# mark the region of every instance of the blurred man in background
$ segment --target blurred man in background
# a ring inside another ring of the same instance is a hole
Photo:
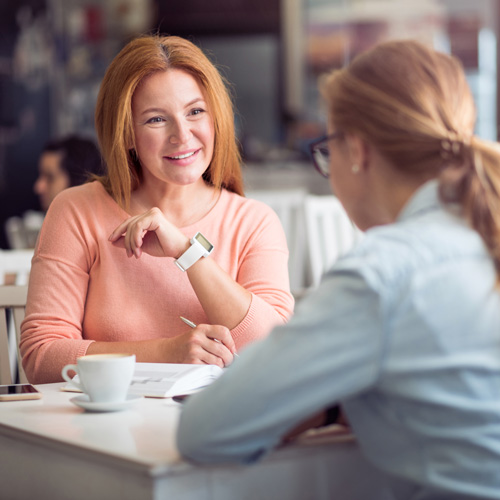
[[[6,231],[10,249],[33,248],[45,214],[56,195],[64,189],[84,183],[94,174],[99,174],[101,170],[101,155],[93,140],[75,135],[71,135],[60,139],[49,141],[44,147],[40,155],[38,168],[39,174],[33,188],[39,198],[40,206],[43,212],[28,211],[21,217],[10,217],[6,223]]]

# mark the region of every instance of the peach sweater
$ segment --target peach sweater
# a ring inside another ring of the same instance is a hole
[[[77,357],[85,354],[92,341],[128,341],[172,337],[185,332],[186,326],[179,318],[180,314],[197,323],[207,323],[207,318],[189,282],[187,275],[178,269],[173,258],[158,258],[144,254],[140,259],[128,258],[124,250],[113,246],[108,240],[109,235],[128,216],[108,194],[98,181],[64,190],[51,204],[41,231],[32,264],[25,321],[23,322],[20,347],[27,376],[32,383],[48,383],[62,380],[60,373],[64,364],[75,363]],[[251,305],[245,317],[231,332],[238,348],[266,335],[274,325],[285,322],[293,312],[293,298],[290,293],[287,264],[288,254],[285,235],[277,216],[267,205],[223,190],[217,204],[201,221],[181,229],[189,238],[199,230],[215,245],[211,256],[231,277],[252,293]]]

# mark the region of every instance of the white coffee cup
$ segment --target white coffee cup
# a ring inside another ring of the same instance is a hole
[[[107,402],[112,403],[125,401],[133,377],[135,365],[135,355],[125,354],[97,354],[93,355],[88,355],[77,358],[77,364],[69,364],[64,367],[62,371],[62,377],[68,382],[87,394],[92,402]],[[80,383],[71,379],[68,373],[71,370],[76,372],[80,378]]]

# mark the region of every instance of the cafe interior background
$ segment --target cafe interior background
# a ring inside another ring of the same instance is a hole
[[[244,162],[244,172],[247,188],[252,190],[300,188],[317,195],[329,194],[328,182],[315,173],[307,157],[307,144],[326,130],[316,85],[317,76],[330,68],[342,66],[358,53],[383,39],[416,38],[459,57],[465,66],[478,108],[477,134],[488,139],[497,140],[498,89],[497,68],[499,0],[318,0],[108,0],[0,0],[0,227],[9,217],[40,208],[32,187],[37,175],[37,158],[46,140],[74,132],[94,138],[93,112],[101,79],[109,62],[129,39],[142,33],[159,32],[187,37],[205,50],[231,83],[237,112],[236,125]],[[9,248],[3,229],[0,233],[0,248]]]

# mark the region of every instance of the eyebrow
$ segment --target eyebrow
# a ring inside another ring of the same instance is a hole
[[[143,115],[151,113],[163,113],[166,111],[162,108],[154,107],[150,107],[140,113]],[[197,97],[185,105],[185,109],[197,103],[201,102],[205,103],[205,100],[201,97]]]

